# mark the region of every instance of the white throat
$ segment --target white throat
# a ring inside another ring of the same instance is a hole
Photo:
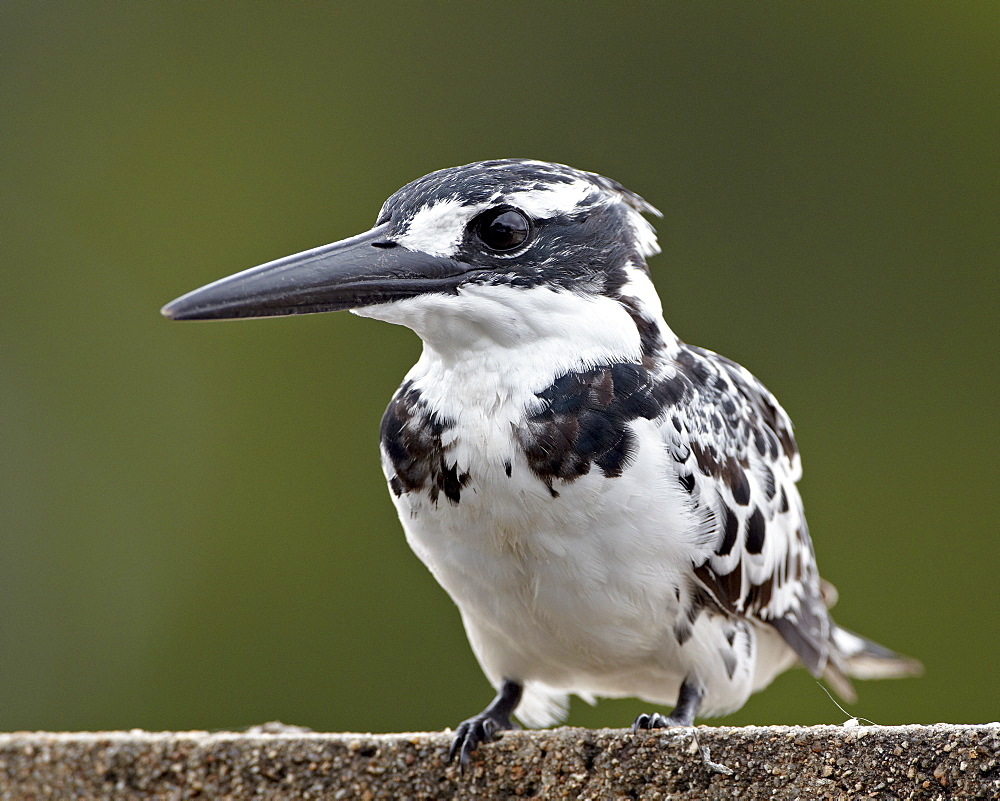
[[[554,379],[567,372],[615,362],[641,360],[641,343],[635,323],[621,304],[611,298],[543,287],[525,288],[471,284],[460,288],[457,295],[430,294],[391,303],[357,309],[356,314],[410,327],[424,342],[424,354],[409,376],[411,379],[438,372],[446,385],[458,380],[462,386],[462,398],[439,398],[444,407],[490,404],[531,396],[549,386]]]

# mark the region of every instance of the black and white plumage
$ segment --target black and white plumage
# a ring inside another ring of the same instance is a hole
[[[460,726],[454,745],[464,759],[515,714],[528,725],[547,725],[562,717],[568,696],[633,696],[676,707],[672,716],[641,716],[638,727],[691,723],[695,716],[732,712],[796,661],[849,697],[848,677],[886,677],[913,673],[918,665],[835,625],[827,612],[831,591],[819,579],[796,482],[802,472],[789,418],[771,394],[747,370],[717,354],[682,343],[667,326],[645,260],[658,252],[654,230],[642,215],[656,210],[612,180],[559,165],[527,160],[500,160],[441,170],[403,187],[386,202],[371,232],[237,274],[183,296],[163,309],[171,319],[254,317],[344,309],[411,328],[422,338],[425,350],[386,409],[381,428],[383,467],[409,544],[459,606],[471,646],[499,696],[485,711]]]

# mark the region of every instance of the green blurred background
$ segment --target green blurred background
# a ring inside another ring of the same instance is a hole
[[[395,188],[434,169],[486,158],[525,155],[608,174],[660,207],[663,253],[652,264],[669,323],[682,338],[740,360],[766,382],[794,418],[806,468],[802,487],[822,572],[841,589],[837,620],[926,663],[923,679],[862,684],[852,713],[883,723],[996,720],[1000,716],[997,560],[998,133],[1000,4],[994,3],[365,4],[21,3],[0,4],[0,143],[3,261],[0,278],[0,729],[223,728],[277,719],[323,730],[431,730],[455,724],[491,699],[451,602],[405,545],[378,466],[376,429],[385,404],[420,350],[409,331],[343,314],[225,324],[170,324],[157,313],[164,301],[225,274],[365,230]],[[804,671],[792,671],[726,721],[740,724],[843,722],[840,713]],[[571,723],[623,726],[647,704],[620,701],[572,707]]]

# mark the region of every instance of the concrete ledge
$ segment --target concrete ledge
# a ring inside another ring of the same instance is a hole
[[[875,726],[700,728],[633,734],[620,730],[562,729],[508,733],[499,741],[482,748],[466,775],[443,763],[450,737],[446,734],[318,734],[270,724],[242,733],[170,732],[44,733],[0,734],[0,799],[96,798],[119,799],[226,797],[369,799],[525,798],[627,799],[784,798],[1000,798],[1000,724],[885,727]]]

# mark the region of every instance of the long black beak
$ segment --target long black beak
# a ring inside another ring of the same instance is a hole
[[[472,267],[457,261],[407,249],[387,238],[388,223],[357,236],[270,262],[221,279],[188,293],[165,305],[161,311],[164,316],[176,320],[250,318],[342,310],[398,300],[430,292],[454,293]]]

